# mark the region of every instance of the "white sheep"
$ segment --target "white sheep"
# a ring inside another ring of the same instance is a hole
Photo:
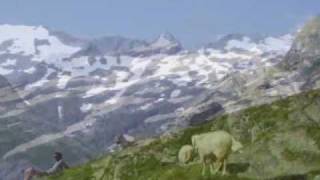
[[[178,154],[178,158],[179,162],[184,163],[182,164],[186,164],[189,161],[191,160],[193,151],[193,147],[190,145],[185,145],[183,146],[182,146]]]
[[[234,139],[228,132],[222,131],[216,131],[214,132],[210,132],[202,134],[192,136],[192,144],[194,149],[198,152],[200,159],[200,160],[203,164],[202,173],[204,176],[206,169],[206,164],[210,164],[210,172],[213,174],[217,173],[220,169],[222,165],[223,166],[223,170],[222,174],[224,175],[226,171],[226,161],[228,157],[232,151],[234,152],[239,150],[242,148],[242,144]],[[214,172],[213,168],[212,163],[215,162],[217,166]]]

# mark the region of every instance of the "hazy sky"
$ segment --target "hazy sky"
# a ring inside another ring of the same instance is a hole
[[[62,30],[78,36],[89,37],[97,37],[105,35],[119,35],[129,37],[144,39],[152,39],[162,32],[168,31],[175,35],[182,43],[189,47],[194,47],[214,39],[219,35],[228,33],[269,34],[275,35],[293,31],[307,19],[315,15],[320,14],[320,0],[0,0],[0,23],[12,24],[43,25],[55,30]]]

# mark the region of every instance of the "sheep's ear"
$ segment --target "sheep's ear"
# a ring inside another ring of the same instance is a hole
[[[243,146],[240,142],[235,140],[232,145],[232,151],[234,152],[238,151],[243,148]]]
[[[232,137],[232,147],[231,147],[233,152],[235,152],[243,148],[243,145],[241,144],[242,143],[236,140]]]
[[[195,135],[191,137],[191,140],[193,148],[195,147],[195,146],[197,135]]]

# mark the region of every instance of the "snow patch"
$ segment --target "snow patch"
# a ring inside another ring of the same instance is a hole
[[[179,90],[176,90],[172,91],[171,95],[169,96],[172,98],[178,97],[181,93],[181,90],[177,89]]]
[[[229,51],[225,53],[223,53],[219,50],[215,50],[211,49],[213,50],[208,50],[210,53],[210,58],[225,59],[252,59],[252,56],[244,53],[238,53],[230,51]]]
[[[279,37],[269,37],[265,38],[262,42],[256,43],[252,42],[250,38],[244,36],[242,40],[229,40],[226,46],[225,49],[230,51],[231,50],[235,48],[244,50],[255,53],[260,54],[267,52],[271,52],[286,53],[290,48],[293,40],[293,36],[291,34],[287,34]]]
[[[140,107],[141,110],[147,110],[152,107],[153,103],[148,103]]]
[[[65,89],[66,86],[69,81],[72,77],[67,75],[65,75],[57,77],[59,78],[57,85],[58,88],[61,89]]]
[[[126,72],[122,71],[117,71],[115,72],[114,72],[117,77],[118,82],[119,81],[123,81],[126,80],[129,76],[130,75]]]
[[[46,78],[53,72],[55,71],[49,68],[47,71],[46,75],[38,81],[35,82],[27,85],[26,87],[25,85],[25,90],[29,90],[33,88],[40,87],[47,83],[48,82],[50,81]]]
[[[85,96],[82,97],[85,98],[86,98],[94,96],[104,92],[105,91],[109,89],[105,87],[95,87],[97,88],[93,88],[86,92]]]
[[[31,104],[28,100],[24,100],[24,103],[28,104],[26,105],[31,105]]]
[[[63,108],[60,104],[57,108],[59,109],[57,109],[58,111],[58,115],[60,120],[64,119],[63,118]]]
[[[228,41],[227,45],[226,45],[225,49],[231,51],[229,50],[236,49],[240,49],[250,51],[254,51],[254,52],[258,51],[259,52],[257,48],[257,44],[251,41],[251,39],[247,37],[243,37],[242,40],[232,40]]]
[[[12,73],[14,71],[11,69],[7,69],[0,66],[0,75],[8,75]]]
[[[270,52],[270,51],[274,51],[284,54],[282,53],[286,53],[290,48],[293,40],[293,36],[291,34],[287,34],[287,35],[282,36],[278,38],[270,37],[266,38],[263,43],[262,45],[261,43],[261,48],[262,50]]]
[[[84,113],[85,113],[91,110],[93,106],[92,104],[82,104],[82,107],[81,105],[80,110]]]
[[[161,121],[170,120],[168,119],[174,118],[176,117],[176,113],[171,113],[167,114],[162,114],[149,117],[143,121],[146,123],[153,123]]]
[[[24,73],[33,74],[36,70],[36,68],[32,67],[29,68],[22,71],[26,72]]]
[[[40,80],[34,83],[30,84],[29,84],[24,88],[27,90],[29,90],[36,87],[40,87],[47,83],[48,82],[50,81],[48,80],[43,78],[43,79]]]
[[[1,66],[12,66],[16,65],[16,61],[17,63],[16,59],[7,59],[3,64],[2,62]]]
[[[119,99],[119,97],[115,97],[110,99],[104,102],[107,104],[111,104],[112,105],[117,103]]]

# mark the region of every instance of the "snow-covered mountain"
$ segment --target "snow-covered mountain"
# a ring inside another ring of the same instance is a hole
[[[218,41],[196,51],[184,50],[179,42],[170,33],[164,33],[151,42],[120,37],[112,37],[90,40],[79,39],[60,32],[52,32],[44,27],[0,25],[0,75],[10,82],[12,90],[17,93],[18,100],[14,99],[5,101],[11,106],[0,112],[0,134],[6,134],[0,137],[0,170],[0,177],[15,177],[11,169],[15,163],[18,170],[31,163],[43,168],[48,167],[49,163],[36,153],[48,153],[57,149],[66,152],[69,162],[77,163],[87,160],[96,155],[106,152],[113,143],[114,137],[120,134],[127,134],[136,138],[142,138],[170,132],[189,125],[199,123],[215,114],[239,109],[254,104],[273,100],[277,98],[299,92],[299,83],[288,81],[289,73],[277,70],[276,66],[283,58],[291,46],[294,36],[290,34],[277,37],[252,38],[242,35],[223,37]]]

